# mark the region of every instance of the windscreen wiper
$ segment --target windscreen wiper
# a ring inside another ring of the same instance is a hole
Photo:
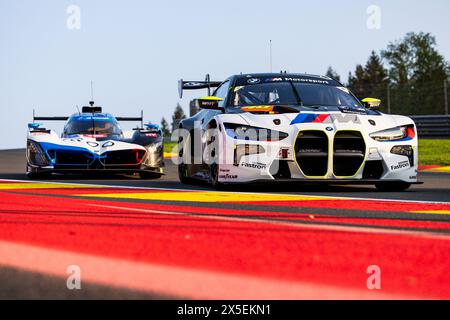
[[[292,81],[293,80],[288,80],[288,82],[289,82],[291,86],[297,101],[297,105],[298,104],[303,107],[303,102],[300,96],[298,91],[297,90],[297,89]]]
[[[304,108],[317,109],[319,109],[324,106],[310,105],[303,105]]]

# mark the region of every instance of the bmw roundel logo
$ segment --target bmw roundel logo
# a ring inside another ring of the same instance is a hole
[[[329,131],[329,132],[334,130],[333,127],[328,126],[327,128],[326,126],[326,130]]]
[[[260,82],[261,80],[257,78],[250,78],[252,79],[248,79],[247,82],[247,83],[252,84],[256,84]]]

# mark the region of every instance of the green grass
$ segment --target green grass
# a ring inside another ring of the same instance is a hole
[[[169,153],[173,151],[173,149],[177,144],[177,142],[165,142],[164,145],[164,152],[168,152]]]
[[[437,140],[423,139],[419,139],[419,163],[422,165],[439,165],[450,166],[450,140]]]
[[[419,139],[419,161],[421,165],[439,165],[450,166],[450,140],[441,140]],[[164,145],[165,152],[172,152],[173,147],[177,145],[177,142],[166,142]]]

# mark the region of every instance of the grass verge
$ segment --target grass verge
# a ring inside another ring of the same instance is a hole
[[[450,166],[450,140],[446,139],[446,140],[419,139],[419,163],[422,165],[437,165]]]

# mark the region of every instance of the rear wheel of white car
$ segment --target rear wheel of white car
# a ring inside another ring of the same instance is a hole
[[[184,164],[185,163],[182,163],[178,164],[178,174],[180,182],[184,184],[192,184],[194,183],[194,179],[190,178],[188,174],[189,170],[188,165]]]
[[[184,154],[185,150],[189,150],[189,148],[187,148],[186,143],[190,143],[190,137],[188,136],[183,142],[183,138],[180,137],[178,143],[180,145],[182,145],[182,147],[178,152],[178,174],[180,182],[184,184],[194,184],[195,180],[191,178],[189,174],[190,170],[189,165],[184,163]]]
[[[375,185],[376,187],[379,191],[388,192],[395,192],[404,191],[410,188],[411,184],[406,182],[380,182]]]

